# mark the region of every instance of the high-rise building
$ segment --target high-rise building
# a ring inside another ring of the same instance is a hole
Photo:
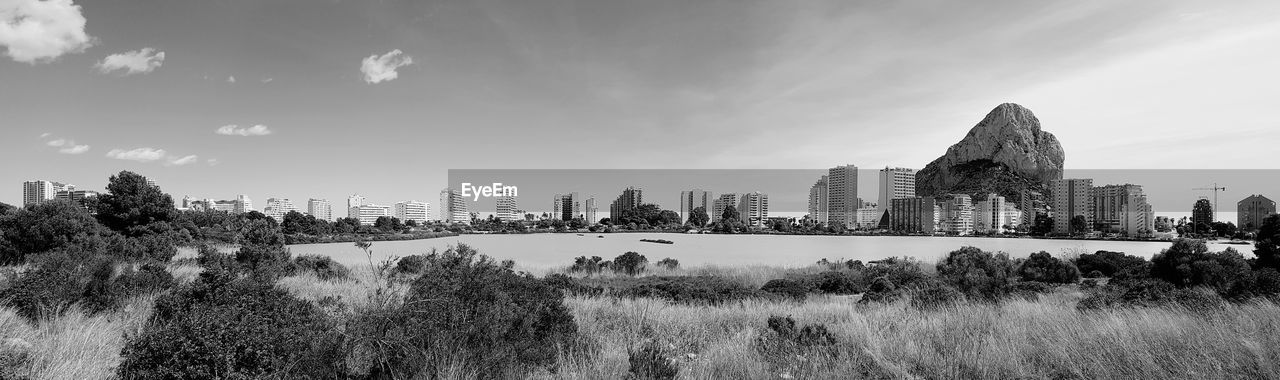
[[[325,199],[317,199],[313,198],[308,200],[307,213],[319,220],[330,222],[333,222],[332,206],[331,202]]]
[[[1241,230],[1250,232],[1258,230],[1262,225],[1263,220],[1267,217],[1277,212],[1277,203],[1262,195],[1250,195],[1237,203],[1237,225]]]
[[[451,188],[444,188],[440,193],[440,206],[441,220],[446,223],[457,223],[470,224],[471,219],[467,207],[466,201],[461,195],[459,191]]]
[[[880,207],[868,205],[865,205],[857,210],[856,225],[855,227],[859,229],[873,229],[877,227],[884,212],[882,212]]]
[[[23,182],[23,206],[40,204],[52,200],[56,199],[58,193],[64,191],[74,191],[75,186],[61,183],[41,180]]]
[[[738,207],[739,197],[737,193],[725,193],[720,195],[713,203],[712,212],[709,219],[714,222],[723,220],[723,215],[725,211],[729,206],[733,206],[735,209]],[[738,209],[739,215],[741,215],[741,211]]]
[[[1125,184],[1123,185],[1109,185],[1098,187],[1093,187],[1091,191],[1091,227],[1095,227],[1103,232],[1120,233],[1130,236],[1148,236],[1154,231],[1154,215],[1140,185]]]
[[[88,198],[99,196],[99,193],[95,191],[81,190],[65,190],[57,193],[55,198],[59,200],[71,202],[83,206]]]
[[[808,205],[808,214],[811,220],[824,224],[828,222],[827,208],[828,206],[828,176],[823,174],[820,179],[811,186],[809,194]]]
[[[1038,215],[1048,215],[1047,203],[1044,195],[1040,192],[1028,189],[1023,189],[1018,194],[1017,207],[1021,213],[1020,218],[1020,222],[1029,226],[1034,226]]]
[[[395,204],[395,217],[403,222],[414,221],[420,224],[426,223],[430,214],[430,207],[428,203],[416,201],[403,201]]]
[[[914,169],[887,167],[879,171],[879,179],[878,188],[879,192],[878,205],[877,209],[883,214],[891,205],[891,200],[894,199],[915,197],[915,189],[916,173]]]
[[[1049,185],[1053,222],[1052,232],[1056,234],[1072,234],[1072,219],[1079,217],[1084,218],[1086,229],[1090,228],[1093,224],[1091,203],[1092,179],[1057,179],[1051,180]]]
[[[966,235],[971,234],[974,230],[974,207],[970,196],[966,194],[948,194],[940,197],[941,207],[940,214],[940,230],[948,234],[957,235]]]
[[[623,190],[622,194],[610,204],[610,219],[617,220],[624,212],[634,210],[640,206],[643,202],[643,190],[637,187],[631,186]]]
[[[390,206],[386,206],[373,204],[363,204],[353,209],[356,213],[356,217],[361,225],[374,225],[379,217],[392,217],[392,209]]]
[[[1007,214],[1010,210],[1004,197],[993,193],[985,195],[985,198],[975,203],[974,210],[974,231],[981,233],[1002,233],[1006,231],[1006,226],[1008,226],[1009,217]]]
[[[589,225],[593,225],[599,223],[598,212],[598,206],[594,197],[592,196],[585,199],[583,203],[584,221]]]
[[[934,197],[912,197],[910,198],[899,198],[890,200],[891,205],[888,209],[889,214],[888,225],[889,229],[896,232],[933,234],[937,229],[939,211]]]
[[[239,202],[236,200],[219,200],[207,199],[204,201],[206,210],[233,213],[237,213],[238,206]]]
[[[347,203],[347,218],[359,218],[359,211],[358,207],[365,204],[365,198],[357,194],[353,194],[348,198]]]
[[[744,193],[740,198],[737,208],[742,222],[748,226],[758,228],[762,228],[769,216],[768,211],[769,208],[768,195],[757,191],[756,192]]]
[[[233,212],[239,214],[246,213],[252,211],[254,211],[251,199],[246,195],[238,195],[235,201],[234,205]]]
[[[553,198],[552,218],[565,221],[569,221],[582,216],[582,204],[577,192],[572,192],[567,194],[555,194]]]
[[[715,199],[712,193],[699,189],[694,189],[689,191],[682,191],[680,197],[680,207],[679,211],[681,219],[681,223],[687,223],[694,210],[701,206],[706,212],[710,213]]]
[[[514,221],[522,218],[518,209],[516,196],[510,195],[501,195],[495,198],[495,218],[502,221]]]
[[[1214,212],[1212,204],[1207,198],[1202,198],[1194,202],[1191,221],[1192,227],[1196,232],[1201,233],[1205,232],[1201,224],[1205,226],[1211,226],[1214,219]]]
[[[182,200],[181,203],[181,208],[185,210],[186,209],[191,209],[195,201],[193,199],[190,195],[185,195]]]
[[[1022,218],[1023,212],[1012,202],[1005,201],[1004,218],[1003,225],[1013,229],[1019,228],[1023,224]]]
[[[296,211],[296,208],[290,200],[286,198],[269,198],[266,205],[262,213],[274,219],[278,222],[282,222],[285,215],[292,211]]]
[[[858,168],[853,165],[846,165],[832,168],[828,170],[828,187],[827,196],[828,224],[840,223],[847,228],[851,228],[856,225],[856,211],[861,205],[861,201],[858,197]]]

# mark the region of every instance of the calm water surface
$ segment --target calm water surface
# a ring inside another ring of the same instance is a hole
[[[494,258],[515,260],[521,268],[543,268],[569,265],[576,256],[600,256],[610,259],[628,251],[638,252],[655,261],[668,257],[679,260],[683,266],[715,265],[742,265],[805,266],[823,258],[869,261],[894,256],[911,256],[930,263],[963,246],[973,246],[990,251],[1005,251],[1016,257],[1023,257],[1042,250],[1057,255],[1065,253],[1090,253],[1100,250],[1120,251],[1149,258],[1171,244],[1166,242],[1146,242],[952,237],[836,236],[748,235],[692,235],[661,233],[567,234],[490,235],[465,235],[447,238],[373,243],[374,260],[379,261],[391,256],[404,256],[423,253],[461,243],[465,243]],[[351,243],[290,245],[293,255],[308,254],[327,255],[344,264],[366,264],[369,258]],[[1211,243],[1209,248],[1216,251],[1232,247],[1251,257],[1252,246]],[[672,245],[639,242],[645,238],[672,240]]]

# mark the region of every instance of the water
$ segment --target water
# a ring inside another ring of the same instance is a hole
[[[1118,251],[1149,258],[1171,244],[1166,242],[1152,242],[955,237],[836,236],[752,235],[696,235],[649,233],[584,234],[561,234],[493,235],[464,235],[446,238],[373,243],[374,261],[380,261],[391,256],[404,256],[445,249],[450,245],[465,243],[494,258],[515,260],[520,268],[529,269],[568,266],[576,256],[599,256],[610,259],[628,251],[640,252],[653,262],[668,257],[679,260],[685,267],[709,264],[728,266],[757,264],[792,267],[809,265],[823,258],[870,261],[894,256],[911,256],[930,263],[963,246],[973,246],[990,251],[1004,251],[1015,257],[1024,257],[1042,250],[1057,255],[1073,253],[1091,253],[1101,250]],[[290,245],[293,255],[308,254],[327,255],[346,265],[368,264],[369,258],[351,243]],[[1216,251],[1232,246],[1250,258],[1253,246],[1210,243],[1210,249]],[[671,245],[641,242],[640,239],[663,239],[673,241]]]

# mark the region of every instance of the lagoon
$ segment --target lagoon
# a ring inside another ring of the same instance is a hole
[[[790,267],[806,266],[824,258],[870,261],[895,256],[910,256],[930,263],[963,246],[973,246],[990,251],[1004,251],[1015,257],[1024,257],[1042,250],[1058,256],[1095,252],[1099,250],[1118,251],[1149,258],[1171,244],[1166,242],[1011,238],[894,236],[722,235],[705,235],[662,233],[620,233],[606,234],[545,233],[541,234],[471,234],[445,238],[403,241],[372,242],[373,261],[430,252],[433,248],[442,250],[462,242],[498,260],[513,259],[521,270],[538,270],[570,265],[576,256],[599,256],[610,259],[628,251],[640,252],[652,262],[669,257],[679,260],[684,267],[711,265],[726,266],[759,265]],[[369,258],[351,243],[289,245],[293,255],[313,254],[330,256],[344,265],[367,265]],[[1251,257],[1252,246],[1210,243],[1209,248],[1216,251],[1232,247]],[[642,243],[639,239],[666,239],[675,244]]]

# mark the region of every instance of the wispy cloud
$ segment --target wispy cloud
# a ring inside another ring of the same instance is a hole
[[[143,147],[130,150],[116,149],[110,151],[105,155],[110,158],[143,162],[151,162],[163,159],[167,154],[165,150],[161,149],[156,149],[148,147]]]
[[[165,59],[165,52],[161,51],[156,51],[152,48],[142,48],[144,49],[109,55],[94,66],[101,72],[105,74],[120,70],[124,71],[122,75],[129,75],[141,73],[148,73],[160,67]]]
[[[171,166],[182,166],[198,162],[198,156],[194,155],[190,155],[182,157],[168,157],[166,165]]]
[[[401,67],[409,65],[413,63],[412,57],[404,54],[401,50],[397,49],[380,56],[376,55],[372,55],[363,59],[361,67],[361,71],[364,75],[364,79],[367,83],[374,84],[385,81],[395,80],[398,76],[397,69]]]
[[[239,136],[259,136],[270,135],[274,132],[264,125],[259,124],[251,127],[240,127],[236,125],[226,125],[219,128],[214,132],[220,135]]]
[[[0,0],[0,46],[6,47],[8,56],[18,62],[33,64],[51,61],[64,54],[82,52],[94,44],[94,39],[85,32],[86,19],[81,12],[80,6],[74,4],[72,0]]]
[[[273,79],[275,78],[263,78],[265,79],[260,79],[261,83],[269,83],[275,80]]]
[[[236,79],[234,76],[230,76],[227,78],[227,82],[230,83],[236,83]]]
[[[81,154],[90,150],[90,146],[78,144],[73,140],[59,138],[44,142],[48,146],[58,148],[59,153],[68,154]],[[48,133],[43,133],[40,138],[47,138],[52,135]]]
[[[220,163],[219,160],[215,159],[209,159],[205,162],[210,166],[216,166]]]

